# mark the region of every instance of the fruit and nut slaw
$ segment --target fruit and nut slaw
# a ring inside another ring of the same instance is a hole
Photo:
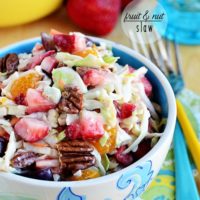
[[[145,76],[148,70],[144,67],[137,69],[128,65],[122,66],[117,63],[119,57],[113,57],[112,48],[103,43],[97,44],[83,34],[74,32],[66,34],[53,30],[50,34],[41,33],[41,43],[36,44],[30,53],[24,53],[16,54],[11,52],[0,59],[0,171],[4,171],[35,179],[54,181],[71,181],[91,179],[115,172],[135,162],[148,152],[160,137],[165,122],[161,116],[161,107],[153,101],[153,91],[151,83]]]

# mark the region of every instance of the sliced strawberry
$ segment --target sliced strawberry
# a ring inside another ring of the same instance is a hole
[[[127,166],[133,163],[134,159],[133,161],[133,155],[132,157],[131,153],[123,154],[123,153],[126,148],[125,144],[124,146],[122,146],[118,148],[116,154],[115,152],[115,157],[116,159],[121,165],[126,166]]]
[[[55,106],[52,102],[48,100],[44,97],[42,96],[42,92],[40,91],[38,91],[34,89],[28,89],[26,96],[26,100],[28,107],[26,111],[29,114],[35,112],[45,112],[55,107]]]
[[[53,69],[53,68],[57,67],[58,63],[58,60],[57,62],[56,58],[49,56],[45,58],[44,58],[41,64],[41,68],[48,73],[51,73]]]
[[[67,127],[66,131],[67,137],[73,140],[77,139],[81,139],[82,137],[82,133],[80,120],[78,120],[80,119],[76,120],[71,124]]]
[[[134,104],[130,103],[123,103],[121,106],[121,111],[120,118],[123,119],[127,118],[131,116],[133,111],[135,110],[136,106]]]
[[[73,122],[67,128],[66,135],[67,133],[68,138],[73,139],[74,139],[93,140],[98,139],[103,136],[104,132],[103,123],[101,118],[94,116],[95,117],[87,116],[83,115],[77,120]]]
[[[40,65],[42,61],[45,57],[53,55],[55,52],[54,50],[49,50],[51,51],[48,51],[44,53],[33,56],[30,60],[27,66],[28,69],[31,69],[38,65]]]
[[[73,53],[84,50],[86,47],[86,39],[82,36],[80,36],[76,34],[69,35],[61,34],[55,34],[54,36],[53,34],[53,39],[56,46],[62,51],[66,52]]]
[[[21,118],[16,124],[14,128],[16,134],[20,136],[23,139],[28,142],[34,142],[38,141],[42,139],[46,136],[48,135],[49,128],[47,124],[44,122],[40,120],[32,118]]]
[[[98,139],[102,137],[104,133],[103,123],[100,121],[93,119],[89,119],[90,118],[86,119],[82,119],[81,122],[82,134],[82,138],[85,140],[89,140]]]
[[[101,84],[105,82],[106,78],[106,76],[105,72],[104,72],[100,70],[95,69],[91,69],[89,70],[84,74],[82,78],[84,82],[87,86],[96,86]]]

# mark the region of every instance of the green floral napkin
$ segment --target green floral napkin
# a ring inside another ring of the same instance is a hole
[[[175,176],[174,160],[173,147],[171,147],[161,169],[159,173],[148,188],[146,192],[142,195],[141,199],[146,200],[171,200],[175,199]],[[200,119],[200,96],[187,89],[184,89],[179,95],[178,97],[181,101],[184,106],[188,116],[191,121],[192,125],[196,132],[199,139],[200,139],[200,121],[197,120]]]

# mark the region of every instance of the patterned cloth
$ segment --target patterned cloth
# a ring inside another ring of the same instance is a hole
[[[175,198],[175,174],[174,161],[173,146],[172,146],[169,151],[166,159],[159,173],[148,188],[146,192],[142,195],[141,199],[144,200],[174,200]],[[196,132],[199,139],[200,139],[200,121],[197,120],[200,119],[200,96],[187,89],[185,89],[179,94],[178,98],[182,103],[183,104],[188,116],[191,121],[192,125]]]

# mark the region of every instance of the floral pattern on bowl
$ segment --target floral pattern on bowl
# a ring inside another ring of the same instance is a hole
[[[130,170],[123,174],[118,179],[116,185],[116,190],[118,190],[121,192],[126,189],[129,188],[129,192],[127,196],[123,199],[126,200],[131,200],[135,199],[141,195],[144,191],[148,185],[152,178],[154,172],[152,168],[152,161],[150,160],[141,165],[139,165]],[[60,193],[57,198],[57,200],[89,200],[91,199],[86,197],[89,195],[79,195],[74,193],[72,188],[70,187],[65,187]],[[115,200],[111,197],[103,197],[104,200]]]

